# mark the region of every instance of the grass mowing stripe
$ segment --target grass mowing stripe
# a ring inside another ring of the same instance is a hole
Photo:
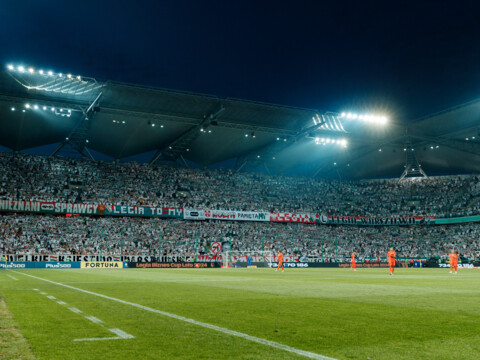
[[[237,337],[289,352],[309,358],[319,360],[336,360],[336,359],[322,355],[295,348],[279,343],[232,330],[214,325],[198,321],[188,318],[159,310],[131,302],[86,290],[35,276],[16,271],[13,272],[39,280],[47,282],[91,295],[134,307],[147,311],[155,313],[178,320],[192,324]]]
[[[36,358],[33,355],[29,345],[16,325],[12,315],[8,309],[7,305],[3,298],[0,298],[0,358],[7,360],[16,360],[20,359],[25,360],[31,360]]]

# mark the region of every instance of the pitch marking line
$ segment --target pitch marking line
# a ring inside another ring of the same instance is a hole
[[[7,276],[14,280],[17,280],[18,282],[18,279],[8,274],[7,275]]]
[[[106,329],[118,336],[114,337],[100,338],[91,338],[75,339],[72,341],[99,341],[108,340],[131,339],[136,337],[127,333],[117,328],[111,329]],[[57,303],[66,307],[71,311],[78,314],[83,314],[82,311],[74,307],[69,307],[67,303],[57,300]],[[106,327],[103,325],[103,321],[93,316],[82,315],[87,319],[94,323],[98,324],[102,327]],[[38,289],[32,289],[36,291],[50,299],[55,301],[57,299],[53,296],[51,296],[44,292],[42,292]]]
[[[295,348],[283,344],[268,340],[225,328],[210,324],[198,321],[178,315],[159,310],[131,302],[86,290],[35,276],[15,271],[13,271],[19,274],[71,289],[116,302],[168,317],[188,323],[244,339],[264,345],[279,349],[309,358],[319,360],[336,360],[336,359],[322,355]],[[114,328],[109,330],[113,332]],[[77,339],[80,340],[87,340],[85,339]]]

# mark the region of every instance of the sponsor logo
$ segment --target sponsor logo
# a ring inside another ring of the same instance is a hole
[[[44,266],[47,268],[72,268],[72,265],[70,264],[64,264],[58,263],[54,264],[48,263]]]
[[[123,268],[123,263],[121,262],[82,262],[81,264],[81,268],[88,269],[100,268],[104,269],[109,268],[107,269],[117,268],[115,269]]]

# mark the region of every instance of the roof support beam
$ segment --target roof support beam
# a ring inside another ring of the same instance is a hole
[[[95,112],[94,110],[103,94],[101,91],[96,97],[84,111],[82,116],[75,126],[66,138],[48,157],[53,157],[60,151],[68,144],[74,148],[77,152],[83,156],[85,156],[84,151],[85,149],[87,154],[90,159],[95,160],[91,154],[86,147],[86,143],[88,142],[87,136],[90,125],[88,121],[93,119]]]
[[[225,111],[224,105],[220,104],[219,108],[214,112],[209,115],[204,117],[202,121],[196,125],[193,126],[164,147],[158,150],[157,152],[151,160],[149,164],[152,165],[162,156],[168,159],[175,161],[182,156],[185,151],[188,151],[188,149],[195,139],[197,139],[201,134],[202,130],[204,131],[216,120],[218,116]]]

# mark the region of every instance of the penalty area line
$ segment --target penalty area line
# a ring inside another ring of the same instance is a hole
[[[13,272],[53,284],[102,298],[147,311],[195,325],[240,338],[285,351],[306,357],[311,359],[322,360],[336,360],[336,359],[322,355],[306,351],[279,343],[232,330],[181,316],[131,302],[86,290],[50,280],[12,270]]]

